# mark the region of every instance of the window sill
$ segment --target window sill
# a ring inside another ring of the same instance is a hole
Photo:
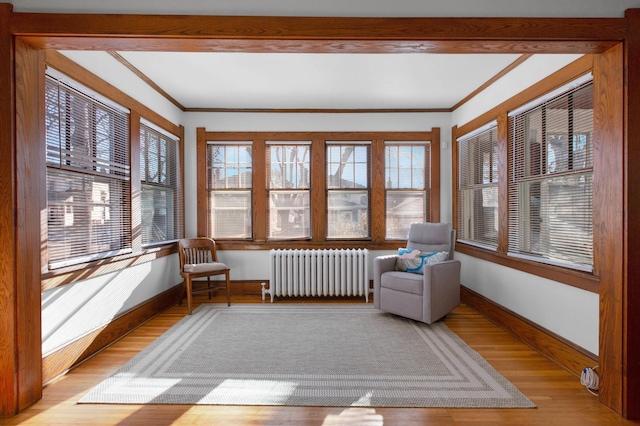
[[[599,277],[593,275],[588,273],[570,269],[536,262],[510,256],[490,250],[485,249],[458,241],[456,244],[456,251],[463,254],[498,264],[565,284],[595,293],[599,293]]]
[[[177,252],[177,242],[173,242],[165,244],[151,247],[137,252],[124,254],[89,262],[76,264],[47,271],[41,275],[41,290],[43,291],[74,282],[91,278],[108,273],[125,269],[132,266],[145,263]]]

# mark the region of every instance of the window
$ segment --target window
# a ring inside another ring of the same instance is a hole
[[[512,168],[509,186],[509,254],[582,270],[591,271],[593,263],[593,239],[592,206],[593,154],[592,142],[593,126],[593,86],[589,75],[551,95],[511,114],[509,119]]]
[[[498,164],[497,123],[493,122],[458,139],[458,207],[458,238],[464,241],[497,248],[498,244]]]
[[[327,217],[327,239],[365,239],[370,237],[369,225],[370,221],[369,212],[369,183],[370,143],[356,142],[327,142],[327,158],[326,162],[327,172],[327,204],[328,208]]]
[[[140,173],[142,185],[141,200],[141,233],[143,245],[175,240],[179,239],[182,235],[183,224],[181,202],[181,190],[179,168],[179,145],[178,138],[165,132],[149,123],[142,123],[140,127]]]
[[[310,155],[311,143],[287,142],[269,142],[267,154],[268,170],[269,226],[269,239],[299,239],[311,237],[310,199]]]
[[[429,187],[427,179],[429,175],[430,149],[428,142],[389,142],[385,143],[385,194],[386,216],[386,239],[407,239],[410,223],[428,221],[429,203]]]
[[[129,112],[52,70],[47,70],[45,106],[46,114],[46,179],[48,218],[47,225],[47,239],[49,268],[53,268],[110,256],[131,250],[129,138]]]
[[[253,158],[251,142],[222,142],[220,143],[208,143],[207,148],[207,161],[208,221],[208,234],[217,239],[252,239],[252,164]]]
[[[399,240],[405,240],[410,222],[429,220],[439,222],[439,179],[431,176],[439,176],[439,130],[431,132],[210,132],[200,127],[197,132],[197,196],[198,208],[197,233],[215,238],[223,250],[255,250],[277,248],[335,248],[337,243],[342,247],[374,247],[379,250],[396,249]]]

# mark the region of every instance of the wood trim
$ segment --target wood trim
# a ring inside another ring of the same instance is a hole
[[[467,123],[462,124],[458,126],[458,135],[463,135],[472,131],[494,120],[502,114],[507,114],[511,111],[545,94],[558,87],[570,82],[580,76],[592,71],[593,67],[594,55],[585,55],[531,86],[511,98],[491,109]]]
[[[623,193],[625,197],[623,225],[623,250],[620,256],[623,262],[623,274],[622,278],[623,294],[622,317],[613,313],[614,321],[622,321],[621,327],[624,334],[623,346],[616,344],[607,350],[616,360],[622,357],[623,367],[622,414],[627,418],[640,420],[640,264],[635,257],[640,250],[640,223],[637,219],[640,215],[640,176],[640,92],[640,9],[631,9],[626,11],[628,34],[624,54],[624,78],[626,94],[625,115],[623,122],[626,126],[623,130],[624,151],[623,158],[624,182]],[[611,383],[606,383],[606,393],[600,398],[604,404],[609,405],[609,393],[616,394],[620,384],[617,380]],[[607,323],[610,309],[618,306],[613,299],[609,299],[612,303],[601,307],[603,323]],[[614,297],[615,286],[620,282],[611,281],[606,284],[608,293]],[[614,328],[608,326],[603,329],[610,333]]]
[[[208,198],[206,185],[207,175],[207,165],[206,160],[207,152],[207,135],[205,128],[199,127],[196,130],[196,174],[197,186],[196,190],[197,204],[197,210],[196,214],[197,218],[197,236],[204,236],[208,235],[208,221],[207,217],[208,207],[207,200]]]
[[[596,55],[587,55],[580,58],[551,75],[467,123],[455,128],[455,134],[452,133],[452,144],[456,144],[457,135],[464,135],[494,120],[498,119],[499,169],[499,192],[500,196],[499,205],[500,223],[498,247],[497,251],[482,248],[461,242],[457,243],[456,250],[462,253],[519,270],[580,288],[588,291],[599,292],[599,279],[596,274],[588,274],[568,269],[515,258],[507,255],[508,247],[508,170],[510,158],[509,154],[508,131],[508,112],[580,76],[592,71]],[[454,157],[453,171],[457,180],[458,155],[456,149]],[[452,200],[457,207],[457,187]],[[458,211],[456,207],[454,219],[457,220]]]
[[[377,215],[378,220],[373,220],[375,212],[383,212],[386,210],[385,189],[385,172],[384,155],[372,155],[375,153],[384,152],[384,140],[376,138],[372,141],[371,152],[372,152],[370,165],[371,171],[371,198],[370,203],[372,212],[370,221],[371,229],[370,228],[372,241],[380,241],[385,239],[386,227],[386,215]],[[319,166],[324,169],[325,165]],[[322,194],[327,193],[323,190]]]
[[[206,147],[208,141],[253,141],[253,213],[254,227],[253,240],[216,240],[220,250],[265,250],[273,248],[307,248],[346,247],[392,250],[405,242],[385,241],[384,214],[385,210],[384,193],[384,141],[413,141],[418,140],[431,142],[431,181],[430,201],[432,221],[440,219],[440,128],[435,128],[428,132],[209,132],[202,128],[197,128],[197,157],[198,231],[200,236],[202,232],[207,232]],[[281,241],[267,241],[267,220],[264,212],[268,211],[266,196],[266,174],[265,165],[266,141],[312,141],[311,163],[312,183],[311,195],[312,235],[311,240]],[[366,240],[349,240],[343,241],[326,239],[326,147],[325,141],[355,141],[371,141],[371,171],[382,176],[371,176],[371,238]]]
[[[82,49],[111,50],[206,51],[349,53],[516,53],[601,53],[625,38],[627,29],[624,19],[616,18],[383,18],[307,17],[147,15],[121,14],[117,15],[60,13],[56,14],[16,13],[11,28],[13,34],[24,37],[33,46],[40,49]]]
[[[135,196],[132,194],[142,194],[141,174],[140,170],[141,140],[140,141],[141,117],[137,111],[131,111],[130,115],[129,132],[130,182],[130,189],[128,194],[131,210],[131,231],[132,249],[134,253],[142,251],[142,234],[141,230],[142,222],[142,201],[140,196]]]
[[[459,188],[459,167],[458,163],[459,155],[457,140],[459,133],[457,125],[451,127],[451,148],[452,152],[451,159],[452,183],[452,226],[456,231],[456,235],[459,236],[458,222],[459,208],[458,210]],[[456,250],[457,252],[457,245]]]
[[[127,68],[163,97],[173,104],[182,111],[185,111],[185,107],[172,97],[154,81],[141,71],[123,57],[117,52],[112,50],[106,52],[111,55],[115,59]]]
[[[86,86],[119,104],[133,111],[137,111],[141,116],[159,126],[169,132],[175,135],[179,135],[179,125],[173,123],[146,106],[121,91],[88,71],[58,52],[49,50],[46,53],[46,61],[48,65],[60,72],[67,75],[78,82]]]
[[[471,256],[484,260],[545,278],[595,293],[599,293],[599,289],[600,279],[590,274],[571,269],[548,265],[509,256],[505,253],[500,253],[475,246],[458,241],[456,244],[456,251]]]
[[[382,113],[386,114],[393,113],[448,113],[452,111],[451,108],[406,108],[384,109],[361,109],[346,108],[342,109],[336,108],[185,108],[184,112],[198,112],[221,113],[277,113],[292,114],[299,113],[330,114],[361,114]]]
[[[311,211],[312,231],[312,235],[317,236],[324,240],[326,238],[325,227],[325,223],[327,222],[326,179],[325,175],[326,171],[326,145],[324,140],[319,137],[311,138],[312,142],[312,174],[311,178],[315,189],[311,191],[311,198],[313,202]],[[273,243],[268,246],[276,248]]]
[[[41,313],[40,266],[41,244],[40,227],[41,221],[46,220],[46,209],[45,192],[40,189],[46,188],[44,168],[33,167],[34,164],[45,164],[45,151],[42,147],[40,136],[44,134],[44,100],[45,84],[44,75],[45,65],[43,52],[33,49],[18,40],[15,44],[15,118],[16,122],[15,135],[15,164],[11,168],[14,172],[15,219],[16,223],[15,240],[12,244],[15,248],[15,293],[13,294],[15,322],[15,333],[17,354],[15,375],[18,395],[17,408],[21,411],[42,397],[42,378],[39,366],[41,361]],[[30,176],[21,180],[22,176]]]
[[[255,160],[253,164],[253,186],[252,190],[253,206],[252,216],[253,220],[253,237],[254,241],[267,241],[267,221],[269,200],[267,198],[267,177],[265,160],[266,158],[266,146],[264,140],[255,140],[252,146],[253,154],[252,158]]]
[[[546,356],[579,377],[583,368],[597,365],[598,357],[550,331],[503,307],[462,285],[461,290],[461,302],[476,310],[498,326],[512,334],[518,339]]]
[[[63,285],[91,278],[108,273],[124,269],[177,253],[177,243],[169,243],[162,246],[145,249],[137,253],[118,256],[93,262],[80,264],[58,269],[42,274],[41,279],[41,287],[42,291],[48,290]]]
[[[41,359],[43,381],[45,385],[118,340],[142,324],[175,304],[183,294],[183,283],[171,288],[148,300],[142,304],[120,315],[104,326],[68,344],[52,353],[48,354]]]
[[[15,114],[15,92],[13,64],[14,51],[12,38],[9,31],[13,6],[2,2],[0,6],[0,197],[3,201],[0,205],[0,346],[0,396],[0,417],[9,417],[19,412],[18,406],[19,392],[16,368],[19,358],[20,345],[18,341],[17,328],[20,320],[16,304],[17,283],[16,270],[18,255],[15,243],[19,231],[15,225],[14,217],[16,204],[14,182],[15,164],[14,166],[15,134],[14,118]],[[30,347],[26,350],[32,350],[36,348]]]
[[[601,358],[600,373],[600,386],[603,402],[617,413],[622,414],[625,408],[623,386],[625,380],[624,351],[625,339],[634,339],[633,335],[626,337],[623,322],[626,280],[623,273],[625,260],[624,251],[624,218],[620,208],[624,203],[625,196],[624,169],[624,93],[624,71],[619,66],[623,59],[623,46],[620,45],[596,57],[594,63],[594,87],[593,202],[594,275],[600,276],[600,311],[605,312],[600,321],[600,353],[607,355]],[[633,350],[627,355],[634,357]]]
[[[497,251],[500,253],[507,253],[508,249],[509,227],[509,199],[508,195],[509,191],[509,172],[511,164],[511,150],[509,142],[508,120],[508,116],[505,111],[497,117],[497,133],[498,163],[498,193],[499,217],[498,242]]]
[[[468,95],[455,105],[451,107],[451,112],[456,110],[463,105],[503,77],[516,68],[532,56],[532,54],[523,54],[513,62],[506,67],[484,83],[475,90]]]
[[[441,169],[440,165],[441,159],[441,151],[440,128],[434,127],[431,131],[430,148],[431,154],[430,175],[430,203],[429,222],[440,222],[441,198]]]

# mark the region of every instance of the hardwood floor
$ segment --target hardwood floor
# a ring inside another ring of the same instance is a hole
[[[0,420],[1,425],[202,425],[379,425],[498,424],[537,425],[541,424],[586,425],[640,424],[626,421],[603,405],[581,385],[578,378],[522,343],[468,307],[462,305],[445,318],[445,323],[537,405],[536,409],[462,409],[362,408],[207,406],[161,405],[77,405],[76,401],[186,315],[186,302],[179,306],[175,306],[144,324],[108,348],[47,386],[42,400],[15,417]],[[281,299],[275,303],[355,302],[362,303],[362,299],[350,300],[337,300]],[[260,296],[233,297],[232,303],[261,303]],[[194,305],[208,301],[205,296],[194,296]],[[223,298],[218,298],[214,302],[223,302]]]

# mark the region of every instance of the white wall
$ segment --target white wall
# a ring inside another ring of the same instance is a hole
[[[456,258],[462,261],[462,283],[472,290],[563,337],[595,354],[598,354],[599,324],[599,295],[597,294],[521,272],[492,263],[457,253]],[[543,55],[526,61],[512,73],[499,80],[465,105],[452,113],[452,123],[460,126],[515,95],[543,78],[547,75],[561,68],[579,57],[579,55]]]
[[[449,113],[390,113],[386,114],[372,113],[345,114],[281,113],[185,113],[185,188],[196,188],[196,127],[203,127],[208,131],[334,131],[338,132],[355,131],[429,131],[435,127],[441,127],[441,207],[441,221],[451,221],[451,137],[450,132],[451,122]],[[266,249],[246,252],[240,251],[220,251],[220,260],[231,267],[231,280],[269,280],[269,253]],[[196,192],[187,190],[185,194],[186,236],[196,236]],[[385,252],[371,252],[372,256]],[[371,277],[373,265],[369,264]]]
[[[42,292],[42,324],[43,354],[45,355],[105,325],[118,316],[145,302],[150,298],[182,282],[178,269],[179,269],[177,255],[173,255],[125,269]]]

